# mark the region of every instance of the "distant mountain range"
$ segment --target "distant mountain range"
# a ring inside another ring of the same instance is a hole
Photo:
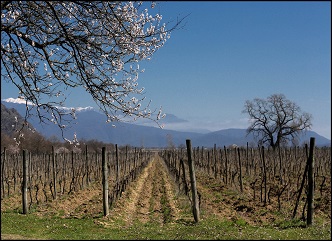
[[[75,132],[78,139],[92,140],[93,139],[108,143],[112,143],[120,145],[127,145],[143,147],[167,147],[172,145],[176,147],[180,145],[185,146],[186,139],[191,139],[192,145],[196,146],[213,147],[215,143],[217,147],[228,146],[234,144],[238,146],[246,146],[247,142],[252,146],[257,146],[257,143],[252,134],[246,136],[246,129],[235,129],[235,128],[216,131],[203,134],[203,133],[169,130],[151,126],[143,125],[121,122],[116,122],[114,128],[111,123],[106,123],[106,117],[91,107],[87,107],[76,111],[77,123],[72,125],[65,130],[64,135],[66,138],[72,140]],[[29,121],[35,129],[45,137],[50,137],[55,136],[61,140],[61,133],[57,125],[51,124],[41,124],[38,118],[34,116],[29,119]],[[300,137],[299,144],[309,143],[310,137],[315,137],[316,146],[331,146],[330,140],[312,131],[306,131]],[[7,107],[16,109],[19,114],[24,116],[26,108],[24,104],[6,101],[2,100],[1,103]],[[171,114],[167,114],[163,122],[167,123],[188,122]]]

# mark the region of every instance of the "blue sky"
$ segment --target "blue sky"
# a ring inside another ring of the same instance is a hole
[[[242,112],[245,101],[257,98],[266,98],[272,94],[281,93],[301,107],[301,109],[313,115],[313,126],[312,130],[331,140],[331,1],[293,2],[264,2],[183,1],[159,2],[155,9],[161,13],[164,21],[174,20],[189,15],[185,20],[185,26],[181,29],[174,31],[165,46],[156,52],[150,61],[145,61],[139,65],[146,70],[139,76],[139,86],[144,86],[146,99],[151,100],[155,108],[162,106],[164,112],[173,114],[180,118],[188,120],[184,126],[164,126],[168,128],[206,129],[212,131],[229,128],[248,128],[247,116]],[[95,106],[92,100],[80,90],[74,90],[67,100],[66,106]],[[12,87],[2,83],[1,98],[17,97],[17,91]]]

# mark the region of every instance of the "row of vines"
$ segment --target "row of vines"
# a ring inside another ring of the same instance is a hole
[[[7,153],[5,147],[1,155],[1,199],[16,195],[23,195],[23,182],[26,187],[29,206],[44,203],[63,195],[67,195],[83,189],[92,184],[97,184],[107,190],[107,205],[111,206],[119,198],[130,182],[136,178],[156,153],[144,149],[124,147],[120,149],[116,145],[105,152],[105,148],[91,152],[86,145],[84,150],[77,152],[72,152],[51,149],[49,153],[35,154],[25,150],[21,153]],[[191,158],[194,162],[194,169],[201,174],[219,181],[221,185],[226,186],[246,195],[254,202],[266,206],[276,201],[279,213],[287,205],[287,212],[289,212],[289,203],[293,208],[290,216],[295,217],[302,207],[302,219],[306,206],[309,206],[307,195],[309,189],[308,170],[309,151],[307,145],[303,147],[285,147],[274,149],[265,148],[259,146],[255,148],[244,147],[228,148],[217,148],[215,144],[213,148],[195,147],[190,150]],[[331,148],[325,147],[318,148],[314,148],[313,185],[315,200],[315,208],[330,212],[331,208]],[[192,201],[196,198],[190,196],[190,191],[193,191],[193,167],[188,157],[188,149],[169,149],[159,150],[159,154],[164,160],[170,172],[179,186]],[[107,187],[104,186],[105,170],[105,162],[107,166]]]
[[[215,144],[213,148],[196,147],[192,148],[192,157],[195,163],[195,167],[196,171],[202,173],[210,178],[218,179],[220,184],[235,189],[240,193],[249,194],[251,200],[264,206],[276,201],[279,213],[283,209],[283,205],[292,206],[292,212],[289,216],[296,217],[298,209],[302,208],[302,218],[304,218],[304,213],[307,203],[306,195],[308,192],[307,163],[309,152],[307,145],[303,147],[284,147],[273,149],[261,147],[251,148],[247,147],[223,148],[217,148]],[[331,212],[331,148],[327,147],[314,148],[314,167],[313,172],[314,180],[313,184],[315,196],[315,209],[319,208],[327,212]],[[184,191],[190,199],[190,184],[187,149],[168,149],[160,152],[175,180],[178,183],[180,190]]]
[[[26,167],[27,178],[26,182],[29,207],[50,201],[57,198],[62,195],[67,195],[83,189],[93,184],[99,183],[101,189],[102,177],[102,151],[89,152],[87,145],[84,150],[80,152],[68,152],[55,151],[53,146],[49,153],[35,154],[24,150],[20,153],[7,153],[6,147],[1,154],[1,199],[16,195],[22,195],[22,185],[24,177],[23,163],[26,161]],[[148,163],[151,159],[152,153],[143,149],[125,147],[120,150],[116,144],[115,148],[106,151],[106,159],[108,168],[109,202],[110,207],[118,197],[119,198],[130,182],[134,180]]]

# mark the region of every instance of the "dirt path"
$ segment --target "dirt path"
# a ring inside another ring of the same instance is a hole
[[[136,181],[132,183],[128,189],[115,204],[114,208],[111,209],[110,214],[111,219],[115,221],[115,220],[120,218],[126,222],[126,225],[131,225],[133,222],[137,221],[145,223],[148,222],[157,222],[162,225],[163,223],[175,221],[179,218],[179,211],[176,199],[175,198],[174,186],[173,182],[167,173],[167,170],[164,163],[157,154],[143,171]]]

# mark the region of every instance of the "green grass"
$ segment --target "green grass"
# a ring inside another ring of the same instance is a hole
[[[165,240],[167,239],[184,240],[211,239],[216,240],[229,240],[250,239],[275,240],[280,239],[285,240],[289,239],[302,240],[322,240],[331,239],[331,228],[330,224],[323,224],[322,221],[317,220],[313,226],[305,228],[303,222],[299,221],[285,222],[281,222],[266,226],[253,226],[240,219],[232,221],[226,220],[219,220],[212,217],[203,217],[199,224],[189,220],[179,220],[162,225],[150,222],[143,224],[136,221],[131,227],[125,227],[122,221],[112,222],[102,217],[98,218],[85,218],[81,219],[53,217],[42,217],[34,213],[23,215],[16,211],[1,213],[1,230],[2,240],[4,234],[11,235],[18,235],[23,238],[30,239],[78,240],[101,239],[116,240],[114,239],[127,240],[147,239],[158,240]],[[110,225],[101,225],[106,223]]]

